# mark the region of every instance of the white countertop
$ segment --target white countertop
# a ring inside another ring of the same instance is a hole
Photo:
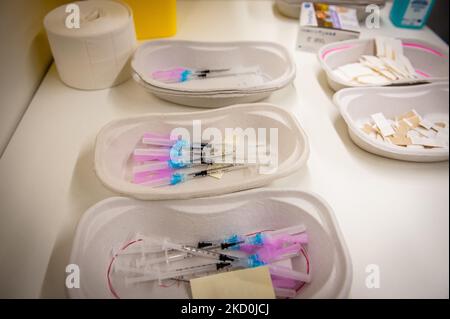
[[[178,39],[213,41],[256,40],[274,41],[282,44],[292,51],[297,64],[297,77],[293,85],[274,94],[267,101],[284,107],[295,114],[309,137],[311,153],[307,166],[291,176],[268,185],[275,188],[288,187],[319,193],[333,207],[351,255],[354,275],[350,297],[357,298],[449,298],[449,162],[427,164],[403,162],[379,157],[362,150],[352,143],[347,133],[346,125],[331,100],[333,92],[327,86],[325,77],[314,54],[295,51],[298,22],[278,14],[271,1],[225,1],[178,1]],[[89,92],[72,89],[60,83],[54,64],[43,81],[15,133],[0,162],[0,297],[65,297],[64,280],[73,238],[77,223],[85,210],[99,201],[115,194],[104,188],[96,177],[93,167],[93,152],[95,137],[100,128],[109,121],[126,116],[157,112],[197,111],[202,110],[172,104],[158,99],[147,93],[131,80],[115,88]],[[445,45],[429,28],[418,31],[394,28],[385,16],[380,30],[364,30],[362,37],[369,37],[375,34],[422,39],[440,45]],[[380,266],[381,286],[377,289],[368,289],[365,284],[367,267],[370,263]]]

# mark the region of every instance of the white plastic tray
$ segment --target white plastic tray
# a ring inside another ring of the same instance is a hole
[[[78,226],[69,262],[80,266],[80,288],[67,290],[70,298],[113,298],[107,279],[107,271],[112,258],[111,248],[121,246],[137,231],[151,237],[169,238],[173,241],[184,242],[193,242],[210,239],[219,239],[234,233],[251,233],[257,231],[282,228],[302,223],[306,226],[309,238],[308,252],[312,269],[312,282],[302,288],[297,298],[347,298],[352,280],[352,266],[348,251],[332,210],[325,201],[315,195],[295,190],[281,190],[260,189],[216,197],[186,200],[156,201],[151,202],[119,197],[110,198],[96,204],[85,213]],[[188,298],[190,294],[188,287],[182,284],[160,289],[156,282],[127,287],[118,279],[113,276],[111,282],[114,290],[120,298]],[[293,269],[300,271],[302,262],[293,260]]]
[[[231,90],[244,92],[265,90],[270,89],[275,90],[285,86],[293,80],[295,75],[295,65],[291,56],[285,48],[277,43],[269,42],[246,41],[238,42],[204,42],[173,40],[146,41],[137,49],[132,61],[132,66],[135,72],[146,82],[157,87],[172,90],[191,92],[202,92],[218,90],[223,91]],[[205,80],[189,81],[178,83],[165,83],[153,79],[152,74],[155,71],[169,69],[176,67],[183,67],[197,69],[220,69],[238,67],[252,67],[259,66],[264,77],[261,84],[253,85],[248,83],[239,76],[233,77],[222,77]]]
[[[361,55],[375,55],[375,43],[374,39],[358,39],[332,43],[324,46],[319,50],[318,57],[321,64],[327,75],[329,86],[336,91],[343,88],[354,87],[366,87],[371,85],[356,85],[343,81],[334,75],[333,70],[343,65],[358,62]],[[448,81],[449,77],[449,55],[448,48],[440,48],[426,42],[414,39],[400,39],[403,43],[404,54],[411,62],[417,73],[423,76],[424,80],[428,82],[435,82]]]
[[[390,158],[407,161],[422,162],[432,162],[448,160],[449,150],[437,148],[431,149],[412,149],[394,145],[387,144],[373,139],[361,130],[362,125],[370,120],[370,116],[375,113],[381,112],[388,118],[392,118],[414,109],[425,118],[431,120],[449,120],[449,82],[401,87],[361,88],[344,89],[338,92],[334,95],[334,102],[339,107],[340,112],[347,124],[350,136],[357,145],[371,153]]]
[[[176,103],[204,107],[215,107],[227,104],[222,100],[230,98],[217,93],[233,94],[233,103],[241,103],[250,99],[254,101],[264,98],[271,92],[281,89],[293,81],[296,68],[292,58],[288,51],[282,46],[276,43],[268,42],[245,41],[239,42],[204,42],[173,40],[159,40],[146,42],[137,49],[132,61],[132,68],[139,77],[138,83],[142,85],[153,94]],[[241,75],[195,80],[177,83],[164,83],[151,78],[154,71],[171,69],[176,67],[183,67],[197,69],[218,69],[244,67],[260,67],[260,75]],[[194,97],[188,93],[199,95]],[[212,94],[216,96],[202,96]]]
[[[263,186],[277,179],[293,173],[305,164],[309,155],[309,145],[306,135],[297,120],[287,111],[280,107],[271,104],[255,103],[250,104],[235,105],[220,109],[198,112],[147,115],[117,120],[106,125],[97,136],[95,155],[95,168],[97,175],[104,185],[116,192],[141,199],[177,199],[218,195]],[[275,173],[267,174],[259,174],[257,170],[251,170],[245,169],[228,172],[219,180],[209,177],[195,179],[173,186],[155,188],[131,183],[127,178],[133,164],[131,157],[132,152],[144,132],[150,131],[156,133],[169,134],[173,128],[186,127],[192,133],[192,126],[193,120],[201,120],[203,130],[209,127],[214,127],[220,130],[225,137],[225,129],[245,128],[265,128],[267,138],[271,128],[278,128],[278,168]]]

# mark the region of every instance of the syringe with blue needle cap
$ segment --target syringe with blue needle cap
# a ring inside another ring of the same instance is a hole
[[[166,239],[162,243],[161,248],[166,251],[173,250],[185,253],[189,255],[211,259],[215,261],[214,263],[210,263],[197,266],[190,266],[181,268],[169,269],[162,271],[159,269],[151,269],[151,270],[139,268],[125,267],[119,267],[115,270],[129,272],[144,275],[139,277],[126,277],[126,284],[157,280],[162,280],[200,273],[215,271],[231,266],[231,262],[238,261],[239,257],[232,256],[218,252],[201,249],[192,246],[174,243],[171,242]]]
[[[197,266],[190,266],[171,269],[166,269],[163,271],[160,269],[151,269],[151,270],[135,268],[123,268],[118,270],[143,275],[139,277],[127,277],[127,283],[135,283],[156,280],[162,280],[186,276],[215,271],[226,268],[236,269],[243,268],[253,268],[268,265],[271,275],[286,279],[304,282],[310,282],[310,275],[300,272],[295,271],[289,268],[271,264],[274,262],[295,257],[299,255],[300,245],[264,254],[258,253],[243,258],[231,256],[216,252],[184,245],[171,243],[167,241],[162,245],[167,249],[171,249],[181,251],[196,256],[218,260],[216,263],[210,263]]]
[[[140,275],[136,277],[126,277],[125,280],[126,284],[132,284],[157,280],[159,281],[178,278],[185,276],[190,276],[212,272],[221,271],[219,270],[234,268],[237,266],[230,262],[219,262],[215,263],[211,263],[193,266],[171,269],[164,271],[157,269],[149,271],[149,270],[134,268],[126,268],[124,267],[117,270]],[[287,267],[270,264],[268,265],[270,274],[277,277],[286,279],[308,283],[311,281],[311,275],[304,273],[295,271]],[[252,267],[247,267],[243,264],[242,268],[254,268]],[[254,267],[263,266],[267,264],[262,264]]]
[[[223,165],[223,166],[211,168],[189,173],[184,173],[167,171],[163,171],[157,174],[150,176],[145,180],[141,181],[139,184],[144,186],[159,187],[164,186],[175,185],[194,179],[198,177],[204,177],[216,173],[223,173],[246,168],[248,167],[244,165]]]
[[[237,261],[240,258],[232,256],[218,252],[204,249],[200,249],[192,246],[173,243],[169,242],[168,240],[164,240],[162,244],[163,250],[176,250],[181,252],[185,252],[189,254],[194,256],[208,258],[223,262]]]
[[[219,69],[191,69],[180,67],[166,70],[162,70],[156,71],[152,73],[152,78],[155,80],[166,83],[170,83],[185,82],[189,80],[201,79],[208,78],[223,77],[240,75],[249,74],[256,74],[260,73],[260,68],[256,66],[257,67],[239,67]]]
[[[133,175],[147,173],[162,170],[171,170],[187,168],[204,164],[206,165],[210,165],[218,163],[223,164],[234,164],[235,150],[228,147],[217,147],[213,144],[203,144],[199,147],[194,146],[190,146],[185,142],[181,140],[169,148],[160,147],[152,148],[138,148],[133,151],[133,157],[136,162],[146,162],[146,163],[133,167]],[[233,160],[232,162],[223,160],[223,157],[230,158]]]
[[[198,248],[216,249],[229,249],[247,251],[251,248],[256,248],[266,244],[278,246],[284,246],[296,243],[306,244],[308,241],[308,237],[306,233],[306,228],[303,223],[274,231],[270,231],[258,232],[251,235],[239,235],[235,234],[219,241],[200,241],[197,245]]]
[[[192,246],[180,244],[172,243],[165,239],[162,244],[162,250],[176,250],[181,252],[185,252],[191,255],[195,256],[208,258],[223,262],[230,262],[235,266],[240,266],[248,268],[251,268],[286,259],[292,258],[298,256],[302,246],[299,244],[295,244],[285,247],[276,248],[270,247],[260,249],[254,254],[244,257],[238,257],[207,249],[199,248]]]
[[[203,152],[204,148],[209,148],[213,147],[210,144],[204,143],[194,145],[190,145],[187,141],[183,140],[173,140],[158,138],[154,143],[156,144],[149,144],[153,142],[148,141],[147,140],[151,138],[144,138],[142,139],[150,145],[153,145],[149,148],[138,148],[133,151],[133,157],[135,161],[140,162],[155,160],[166,160],[171,159],[175,160],[180,159],[187,161],[189,161],[192,156],[192,152]],[[153,141],[154,137],[150,139]]]

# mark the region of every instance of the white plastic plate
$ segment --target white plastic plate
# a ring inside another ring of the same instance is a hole
[[[370,122],[370,116],[375,113],[382,112],[386,118],[393,118],[414,109],[422,116],[426,119],[438,121],[441,120],[449,121],[449,83],[435,83],[430,84],[400,87],[358,88],[345,89],[338,92],[334,95],[334,102],[339,107],[340,112],[348,126],[348,130],[351,138],[357,145],[371,153],[390,158],[407,161],[422,162],[432,162],[448,160],[449,151],[448,148],[419,149],[414,149],[388,144],[384,142],[373,139],[360,129],[364,123]]]
[[[362,55],[375,55],[375,39],[357,39],[333,43],[324,46],[319,50],[318,57],[321,64],[327,75],[329,86],[336,91],[343,88],[354,87],[367,87],[371,85],[355,85],[352,83],[348,83],[335,76],[333,71],[339,67],[351,63],[356,63]],[[449,77],[449,55],[448,48],[443,48],[435,46],[426,42],[414,39],[400,39],[403,43],[404,54],[411,62],[417,73],[427,82],[437,82],[448,81]]]
[[[280,107],[271,104],[255,103],[230,106],[225,108],[198,112],[147,115],[117,120],[106,125],[100,132],[97,137],[95,153],[95,168],[97,175],[104,185],[116,192],[141,199],[176,199],[218,195],[263,186],[275,180],[293,173],[305,164],[309,155],[309,145],[306,135],[295,117],[289,112]],[[248,128],[259,129],[266,129],[266,137],[269,138],[270,128],[278,129],[278,169],[270,174],[260,174],[257,169],[245,169],[226,172],[221,180],[210,177],[197,178],[177,185],[154,188],[147,186],[131,183],[128,177],[134,164],[131,155],[137,144],[141,139],[144,132],[149,132],[168,134],[175,128],[186,128],[192,134],[193,120],[201,120],[202,131],[209,127],[218,129],[225,138],[225,128],[233,129],[240,128],[244,130]]]
[[[303,223],[307,228],[309,243],[307,247],[311,268],[312,282],[301,289],[297,298],[347,298],[352,280],[352,265],[344,240],[331,208],[319,196],[296,190],[280,190],[259,189],[216,197],[186,200],[156,201],[142,201],[120,197],[109,198],[98,203],[85,212],[78,226],[69,262],[80,266],[80,288],[67,290],[70,298],[114,298],[108,283],[107,274],[112,258],[112,248],[121,247],[136,232],[152,237],[167,238],[175,242],[194,242],[202,240],[219,239],[232,234],[249,233],[264,230],[277,229]],[[112,288],[120,298],[187,298],[191,295],[188,286],[184,284],[176,284],[166,288],[158,287],[156,281],[132,286],[125,286],[118,274],[113,274],[110,281]],[[299,271],[304,264],[297,258],[293,260],[293,269]]]

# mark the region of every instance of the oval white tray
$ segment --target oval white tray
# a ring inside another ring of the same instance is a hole
[[[370,116],[375,113],[382,112],[388,118],[392,118],[414,109],[422,116],[427,119],[434,120],[449,120],[449,84],[448,83],[437,83],[402,87],[358,88],[345,89],[338,92],[334,95],[334,102],[339,108],[341,114],[348,126],[348,130],[351,138],[357,145],[371,153],[390,158],[407,161],[422,162],[432,162],[448,160],[449,150],[440,148],[428,149],[413,149],[389,144],[373,139],[361,130],[362,125],[370,120]]]
[[[208,94],[209,92],[254,94],[256,99],[264,98],[258,93],[267,93],[281,89],[293,81],[296,68],[292,58],[288,51],[281,45],[271,42],[244,41],[240,42],[204,42],[173,40],[158,40],[145,42],[136,50],[131,64],[134,71],[141,79],[138,83],[143,84],[148,90],[162,98],[167,98],[169,93],[185,94],[189,93]],[[225,77],[221,77],[175,83],[166,83],[155,80],[152,76],[153,71],[172,69],[176,67],[183,67],[197,69],[221,69],[241,67],[259,67],[262,75],[240,75]],[[189,96],[186,103],[181,99],[176,102],[184,105],[189,102]]]
[[[153,237],[168,238],[176,242],[193,242],[210,239],[219,239],[232,234],[249,233],[264,230],[277,229],[303,223],[307,228],[309,239],[307,248],[311,266],[312,282],[301,289],[297,298],[344,298],[348,296],[352,280],[352,265],[348,251],[333,212],[326,202],[316,195],[296,190],[281,190],[259,189],[211,198],[163,201],[142,201],[120,197],[109,198],[98,203],[86,211],[77,228],[70,259],[70,263],[79,265],[80,271],[80,289],[66,289],[70,298],[114,298],[108,284],[107,273],[112,260],[112,248],[120,247],[136,232]],[[188,287],[182,284],[164,288],[159,287],[155,282],[126,287],[114,274],[110,281],[113,289],[119,298],[188,298],[190,294]],[[300,271],[303,264],[300,260],[293,259],[293,269]]]
[[[137,198],[150,200],[159,199],[177,199],[217,195],[266,185],[275,180],[293,173],[305,164],[309,155],[309,146],[307,137],[297,120],[291,113],[275,105],[259,103],[229,106],[225,108],[198,112],[164,114],[155,114],[116,120],[106,125],[99,133],[97,137],[95,153],[95,168],[97,175],[104,185],[116,192]],[[272,174],[259,174],[257,170],[243,169],[225,173],[222,179],[218,180],[211,177],[198,178],[173,186],[159,187],[155,188],[131,183],[127,178],[133,164],[131,157],[132,152],[138,142],[142,137],[143,133],[148,131],[164,134],[169,134],[173,128],[186,127],[192,133],[192,126],[193,120],[201,120],[202,129],[209,127],[215,127],[225,136],[225,129],[265,128],[267,138],[272,127],[278,129],[278,169]]]
[[[335,76],[333,70],[343,65],[358,62],[361,55],[375,55],[375,43],[374,39],[357,39],[333,43],[324,46],[319,50],[318,57],[322,67],[326,73],[329,85],[333,90],[337,91],[343,88],[356,87],[368,87],[372,85],[356,85],[346,82]],[[448,61],[449,57],[448,47],[444,49],[420,40],[412,39],[400,39],[403,43],[404,54],[411,62],[417,73],[421,74],[426,82],[435,82],[448,81],[449,77],[449,65]]]

